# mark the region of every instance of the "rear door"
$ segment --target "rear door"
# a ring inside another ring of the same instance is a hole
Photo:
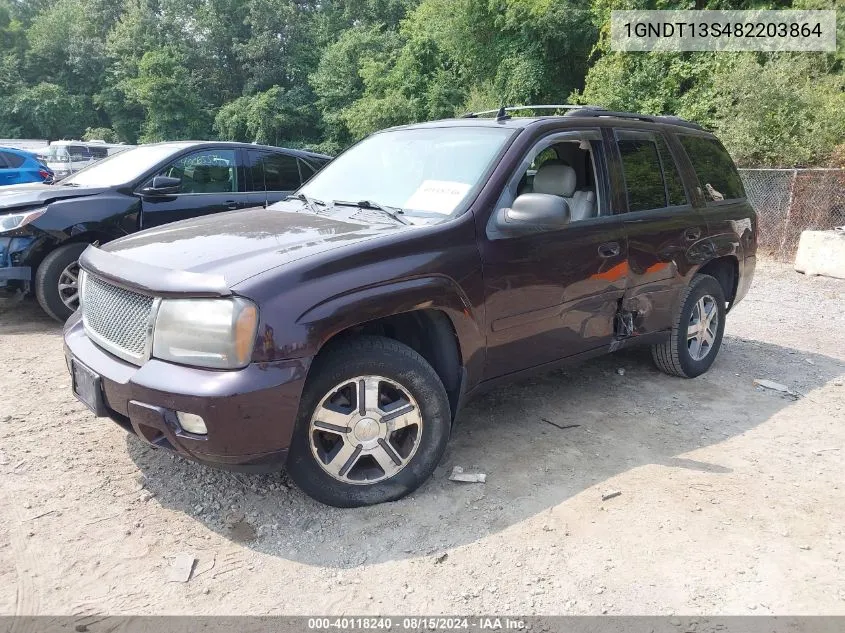
[[[302,170],[303,166],[297,157],[285,153],[262,150],[249,150],[247,160],[250,187],[254,204],[267,206],[285,198],[298,189],[303,181]]]
[[[141,190],[150,184],[151,178],[140,186],[138,191],[142,201],[141,228],[147,228],[202,215],[244,208],[251,205],[243,184],[243,170],[239,168],[239,150],[235,148],[215,148],[211,147],[181,155],[155,174],[180,178],[181,184],[178,193],[165,196],[149,196],[140,194]]]
[[[624,307],[627,313],[634,314],[631,334],[642,334],[667,328],[671,323],[676,297],[683,284],[683,278],[695,262],[697,249],[706,238],[706,225],[703,217],[691,203],[692,193],[687,190],[680,175],[676,158],[661,130],[651,130],[617,128],[612,132],[616,145],[616,159],[620,166],[614,173],[622,179],[620,187],[624,193],[623,223],[628,240],[628,255],[629,281]]]

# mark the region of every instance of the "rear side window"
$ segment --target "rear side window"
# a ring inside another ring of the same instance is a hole
[[[25,161],[24,157],[19,155],[6,152],[0,152],[0,167],[5,166],[9,168],[17,168],[21,166]]]
[[[617,130],[616,137],[622,163],[626,185],[629,211],[641,211],[687,204],[687,198],[676,166],[669,150],[662,136],[649,132]]]
[[[732,159],[722,145],[716,139],[687,135],[677,135],[684,148],[697,175],[705,199],[709,201],[717,201],[741,198],[745,197],[743,185]]]
[[[250,167],[254,191],[292,191],[298,189],[301,185],[298,161],[295,157],[283,154],[273,154],[265,152],[250,152]]]

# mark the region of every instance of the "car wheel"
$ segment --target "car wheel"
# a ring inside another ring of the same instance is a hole
[[[725,325],[726,305],[723,289],[716,279],[708,275],[699,274],[695,276],[682,295],[680,309],[672,328],[670,339],[663,343],[652,346],[652,357],[657,367],[662,371],[671,375],[690,378],[695,377],[707,371],[715,360],[721,344]]]
[[[343,342],[318,356],[309,373],[290,450],[287,468],[292,478],[305,493],[321,502],[338,507],[356,507],[399,499],[419,487],[434,471],[446,447],[451,427],[450,405],[443,385],[433,368],[413,349],[394,340],[375,336],[364,336]]]
[[[35,292],[37,300],[46,313],[60,322],[64,322],[79,307],[79,289],[78,285],[79,269],[78,259],[87,247],[87,243],[75,243],[59,247],[47,255],[38,268],[35,277]]]

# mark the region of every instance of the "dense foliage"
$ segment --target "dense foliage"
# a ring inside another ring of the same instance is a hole
[[[825,164],[844,155],[845,138],[845,4],[840,0],[93,0],[0,0],[0,137],[91,138],[137,142],[191,138],[216,138],[316,148],[334,153],[377,128],[512,103],[592,102],[617,109],[676,114],[698,120],[721,134],[732,153],[744,164],[798,165]],[[613,53],[608,49],[609,13],[614,8],[832,8],[841,10],[838,54]]]

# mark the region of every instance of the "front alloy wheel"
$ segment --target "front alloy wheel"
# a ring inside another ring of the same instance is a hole
[[[354,507],[396,500],[416,489],[432,474],[444,452],[451,428],[451,410],[444,386],[435,370],[418,352],[395,340],[377,336],[360,336],[329,344],[313,361],[300,402],[299,412],[290,447],[287,469],[291,477],[304,492],[321,502],[338,507]]]
[[[64,268],[59,277],[57,285],[58,295],[63,304],[73,313],[79,306],[79,274],[80,270],[78,261],[74,261]]]
[[[324,397],[312,416],[309,432],[312,453],[326,472],[338,481],[351,484],[372,484],[394,476],[405,467],[417,451],[422,435],[423,421],[416,400],[400,385],[384,377],[368,375],[359,376],[335,386]]]

